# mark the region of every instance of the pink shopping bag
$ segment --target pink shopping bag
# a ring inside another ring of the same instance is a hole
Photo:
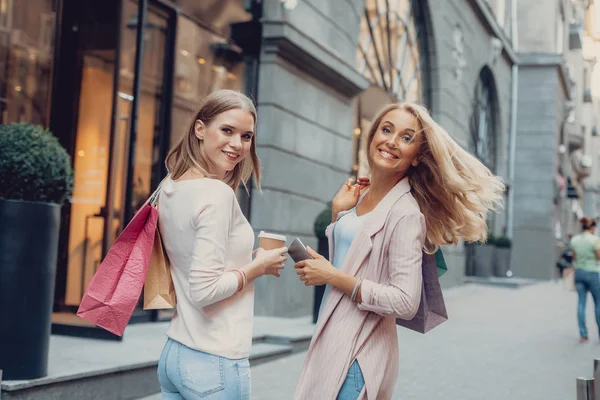
[[[115,241],[91,281],[82,299],[77,315],[121,337],[140,298],[149,264],[157,226],[158,212],[154,204],[155,194],[136,214]]]

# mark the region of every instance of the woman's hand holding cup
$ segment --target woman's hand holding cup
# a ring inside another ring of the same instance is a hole
[[[255,257],[254,261],[258,266],[261,275],[270,275],[280,277],[280,270],[284,268],[284,262],[288,259],[285,255],[288,251],[287,247],[282,247],[280,248],[265,250],[259,247],[255,252]]]
[[[258,248],[255,252],[255,258],[254,262],[259,266],[261,276],[264,275],[270,275],[280,277],[279,271],[284,268],[284,262],[288,259],[285,255],[288,250],[285,246],[287,239],[285,236],[277,234],[261,231],[258,236]]]

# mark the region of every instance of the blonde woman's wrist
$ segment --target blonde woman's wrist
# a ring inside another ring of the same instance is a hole
[[[264,275],[265,270],[265,266],[264,266],[262,261],[257,261],[255,258],[255,260],[243,268],[242,268],[245,273],[246,273],[247,281],[250,282],[258,278],[263,275]]]
[[[336,222],[338,214],[343,211],[343,210],[338,207],[333,206],[333,203],[332,205],[332,219],[331,223]]]

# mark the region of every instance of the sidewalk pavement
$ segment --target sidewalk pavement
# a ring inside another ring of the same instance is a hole
[[[166,339],[167,322],[131,324],[127,327],[122,341],[112,341],[55,335],[51,336],[47,376],[37,379],[1,382],[0,398],[57,400],[70,399],[102,399],[135,398],[159,390],[156,374],[156,366]],[[254,321],[253,342],[250,359],[254,365],[300,351],[305,351],[315,328],[310,317],[294,318],[256,317]]]
[[[393,399],[406,400],[559,400],[576,399],[576,378],[582,376],[592,377],[593,360],[600,357],[600,342],[592,309],[593,299],[589,298],[587,311],[590,343],[580,345],[576,317],[577,294],[563,290],[563,285],[549,282],[513,289],[471,285],[445,291],[449,320],[424,336],[402,328],[398,329],[400,350],[400,370]],[[304,352],[252,368],[252,400],[291,399],[305,356]]]
[[[592,377],[593,358],[600,358],[600,344],[592,310],[591,297],[587,309],[590,343],[579,345],[576,318],[576,294],[563,289],[562,285],[548,282],[523,287],[519,289],[472,284],[444,291],[450,320],[424,336],[402,328],[398,330],[400,350],[400,368],[394,399],[409,400],[522,400],[575,399],[575,379],[580,376]],[[134,398],[124,390],[141,384],[148,385],[147,393],[157,390],[156,364],[164,340],[165,323],[130,325],[122,342],[110,342],[88,339],[53,336],[51,340],[50,375],[39,380],[2,382],[3,389],[42,385],[43,399],[90,398]],[[305,356],[305,350],[276,360],[252,366],[252,400],[291,400]],[[271,352],[273,347],[283,347],[289,355],[312,334],[314,327],[307,318],[294,319],[257,317],[255,323],[253,356]],[[70,380],[77,384],[60,395],[53,393]],[[107,387],[105,379],[115,377],[115,387]],[[144,374],[122,375],[136,367]],[[157,400],[161,398],[158,393],[143,399]],[[269,338],[272,343],[261,343],[262,338]],[[107,397],[100,396],[100,392],[113,393]],[[90,397],[90,391],[98,395]]]

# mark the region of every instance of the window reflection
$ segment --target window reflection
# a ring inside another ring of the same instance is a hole
[[[48,126],[49,101],[52,72],[53,47],[55,20],[55,0],[32,0],[28,2],[27,7],[17,7],[16,0],[0,0],[0,123],[25,122]]]
[[[422,27],[418,26],[415,16],[415,10],[411,5],[409,0],[386,1],[382,0],[366,0],[364,13],[360,23],[359,44],[357,55],[357,69],[374,84],[393,94],[400,100],[422,102],[421,77],[421,51],[419,45]]]
[[[205,96],[213,90],[224,89],[241,90],[244,68],[241,49],[213,32],[198,25],[186,17],[178,16],[178,29],[176,43],[173,107],[172,114],[172,131],[171,140],[172,144],[179,140],[186,130],[198,105]]]
[[[231,36],[231,24],[239,22],[243,22],[251,20],[251,14],[245,11],[245,6],[246,0],[176,0],[172,1],[187,14],[200,21],[208,27],[210,27],[211,31],[220,36],[227,38]]]
[[[372,86],[357,99],[356,121],[353,139],[353,150],[354,158],[352,174],[365,177],[369,172],[367,153],[367,132],[374,114],[385,104],[395,101],[404,101],[426,103],[423,76],[423,71],[426,67],[426,42],[425,28],[418,2],[407,0],[366,0],[360,27],[356,64],[356,68],[371,82]]]

